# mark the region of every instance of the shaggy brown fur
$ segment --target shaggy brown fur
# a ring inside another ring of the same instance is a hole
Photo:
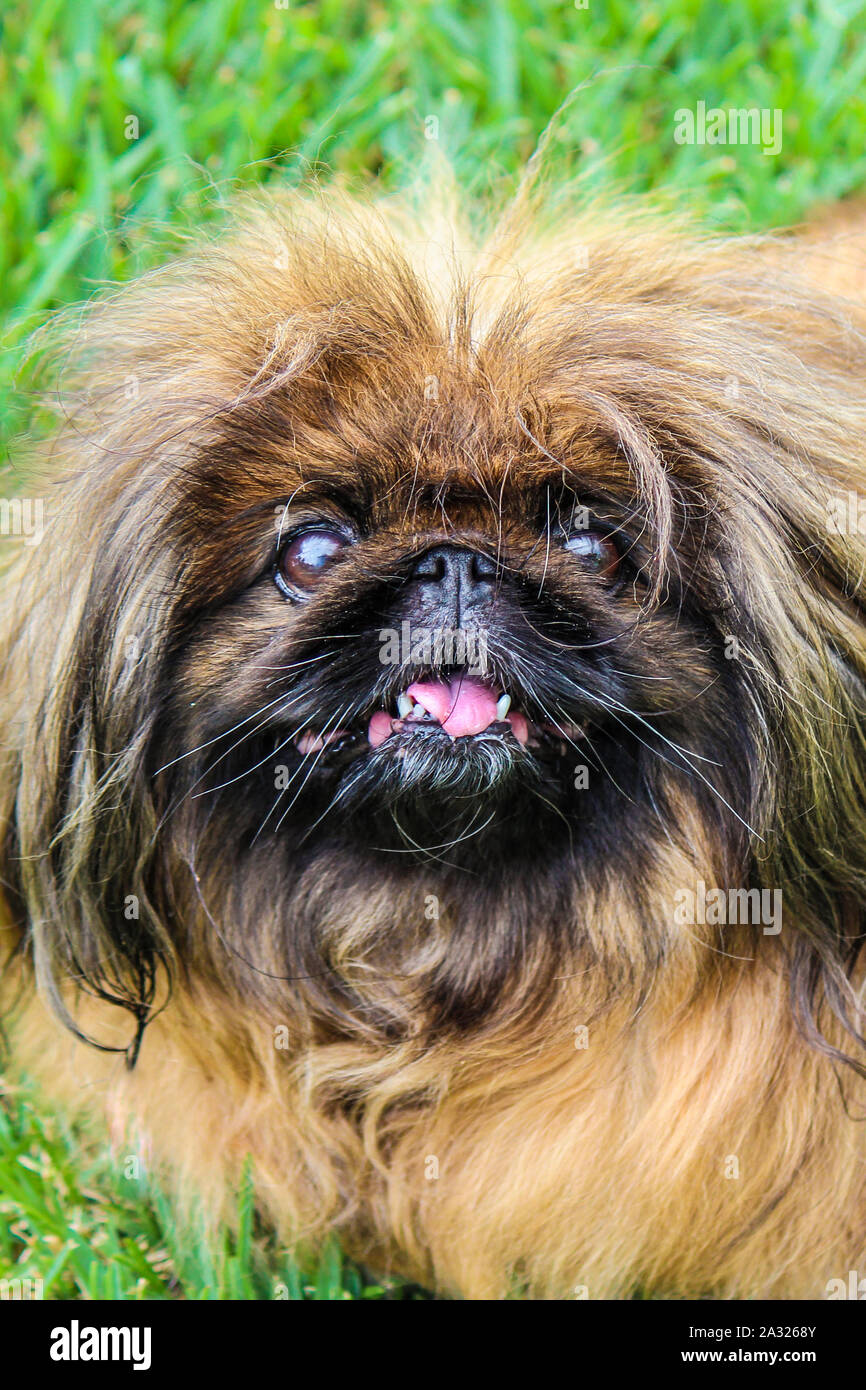
[[[10,1029],[18,1057],[56,1094],[134,1125],[156,1155],[218,1208],[251,1153],[260,1205],[288,1241],[334,1231],[359,1258],[469,1297],[660,1294],[813,1298],[866,1260],[866,1151],[861,950],[866,879],[866,636],[863,534],[827,525],[833,498],[866,488],[866,342],[858,309],[796,282],[787,250],[689,236],[646,213],[510,211],[485,238],[470,233],[453,207],[356,202],[337,194],[275,198],[244,211],[233,233],[85,312],[55,354],[62,418],[42,461],[51,518],[41,545],[17,548],[3,580],[2,819]],[[491,557],[499,588],[486,620],[495,679],[534,719],[566,730],[548,759],[504,733],[467,751],[442,743],[436,763],[350,746],[344,761],[297,753],[297,729],[333,730],[388,703],[413,672],[382,673],[375,635],[409,598],[411,565],[443,541]],[[352,542],[306,605],[286,601],[271,577],[286,518],[351,527]],[[677,892],[709,887],[782,890],[783,927],[679,923]],[[564,544],[576,503],[619,541],[625,579],[613,585],[583,570]],[[274,767],[288,762],[292,789],[274,805]],[[591,785],[575,793],[574,766],[586,763]]]

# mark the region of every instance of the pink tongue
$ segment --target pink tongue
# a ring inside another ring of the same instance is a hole
[[[494,691],[480,680],[465,676],[460,676],[447,683],[436,681],[414,683],[407,690],[408,695],[430,713],[452,737],[476,734],[484,730],[497,719],[496,707],[497,697]]]

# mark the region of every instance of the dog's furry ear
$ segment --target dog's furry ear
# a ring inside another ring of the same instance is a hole
[[[775,781],[779,801],[775,834],[767,846],[766,862],[785,892],[784,918],[789,914],[797,930],[787,936],[792,1006],[801,1030],[811,1043],[866,1075],[866,1014],[863,997],[866,932],[866,710],[866,537],[856,531],[837,531],[833,520],[841,498],[831,481],[808,533],[803,534],[803,515],[788,517],[793,570],[790,590],[778,589],[774,601],[785,611],[787,622],[776,626],[777,647],[771,670],[764,664],[764,696],[777,724]],[[776,686],[775,697],[767,687],[769,679]]]
[[[144,765],[158,712],[158,677],[184,591],[185,548],[180,533],[191,511],[181,494],[189,461],[205,446],[213,421],[248,389],[247,364],[264,359],[278,308],[263,315],[236,255],[215,245],[54,323],[34,341],[27,386],[54,409],[53,430],[34,456],[19,461],[50,513],[39,546],[19,550],[0,585],[0,877],[17,935],[17,948],[31,957],[38,986],[70,1028],[80,1031],[72,1012],[80,990],[128,1010],[136,1021],[130,1058],[176,964],[171,938],[173,872],[160,856],[159,820],[167,808],[157,806],[153,770]],[[249,256],[271,274],[274,299],[281,274],[274,264],[274,245],[261,233]],[[48,433],[40,418],[36,434]]]
[[[766,724],[767,764],[761,772],[774,800],[772,819],[755,851],[758,869],[767,884],[783,889],[782,944],[787,951],[793,1011],[809,1042],[866,1075],[866,1020],[862,999],[866,909],[866,557],[866,532],[854,515],[866,481],[866,317],[860,307],[831,299],[790,278],[770,276],[762,299],[751,295],[750,314],[761,330],[751,359],[744,351],[740,398],[733,410],[747,430],[725,475],[737,478],[739,494],[728,525],[730,568],[739,609],[750,619],[739,656]],[[725,496],[726,477],[718,476],[719,496]]]
[[[74,1013],[82,991],[130,1012],[135,1024],[127,1055],[134,1060],[145,1024],[165,991],[172,969],[170,869],[157,863],[159,814],[146,755],[156,717],[156,685],[178,596],[182,565],[163,532],[173,478],[193,444],[190,420],[206,414],[207,362],[198,362],[185,383],[175,363],[175,397],[165,384],[179,349],[170,332],[155,334],[147,303],[158,324],[167,286],[125,290],[118,302],[96,303],[80,322],[53,330],[32,369],[35,389],[50,387],[60,403],[60,418],[38,458],[21,460],[32,476],[22,486],[43,499],[47,515],[39,545],[19,548],[0,585],[0,876],[20,951],[30,958],[39,988],[71,1030],[82,1032]],[[102,1037],[89,1039],[101,1047],[126,1049]]]
[[[65,1024],[81,1037],[88,1035],[76,1018],[78,990],[128,1011],[135,1021],[131,1040],[117,1043],[89,1035],[87,1040],[107,1050],[125,1051],[132,1066],[146,1025],[169,981],[173,949],[166,926],[170,880],[155,870],[153,844],[158,816],[143,759],[154,719],[151,673],[156,654],[146,646],[158,640],[159,627],[142,612],[137,623],[129,605],[129,575],[98,559],[91,574],[67,575],[66,592],[39,577],[41,557],[28,563],[29,574],[7,585],[0,691],[3,724],[0,817],[3,827],[1,875],[9,911],[18,933],[17,949],[30,956],[38,986]],[[146,540],[138,546],[136,564],[147,565]],[[59,544],[57,529],[51,529],[43,544]]]

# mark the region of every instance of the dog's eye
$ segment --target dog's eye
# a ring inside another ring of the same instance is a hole
[[[566,549],[577,558],[584,568],[604,579],[610,581],[616,577],[621,563],[621,554],[615,542],[609,535],[595,531],[584,531],[573,534],[566,542]]]
[[[350,542],[347,536],[336,530],[325,527],[303,531],[284,547],[278,559],[275,577],[279,588],[291,598],[306,594],[318,584],[325,572]]]

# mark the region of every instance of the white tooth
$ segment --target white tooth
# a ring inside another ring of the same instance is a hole
[[[405,718],[413,712],[413,700],[407,693],[403,692],[398,696],[397,701],[398,714],[401,718]]]
[[[496,706],[497,717],[501,721],[505,719],[510,709],[512,701],[510,695],[504,693],[499,699]]]
[[[412,713],[415,719],[421,719],[427,716],[427,712],[421,703],[415,703]]]

